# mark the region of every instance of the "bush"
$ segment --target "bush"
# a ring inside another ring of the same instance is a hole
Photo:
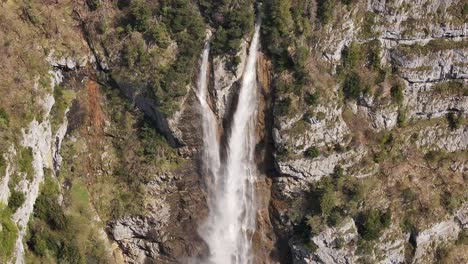
[[[305,150],[304,155],[306,157],[312,159],[318,157],[320,154],[319,149],[313,146]]]
[[[101,0],[86,0],[86,3],[90,10],[94,11],[98,9],[102,4]]]
[[[344,176],[344,169],[340,166],[338,165],[334,167],[334,168],[333,175],[332,173],[333,178],[338,179]]]
[[[168,31],[164,24],[160,23],[157,24],[150,27],[149,28],[145,35],[148,39],[148,40],[157,44],[159,48],[165,49],[169,46],[170,40],[170,36]]]
[[[143,32],[147,30],[147,26],[149,25],[149,19],[151,18],[152,12],[148,6],[145,0],[135,0],[131,2],[130,7],[130,11],[131,23],[134,29],[135,29],[140,32]]]
[[[345,47],[342,52],[342,63],[344,68],[349,70],[353,69],[360,65],[358,65],[362,58],[362,52],[360,47],[356,42],[352,42],[349,46]]]
[[[337,204],[337,199],[335,194],[332,188],[326,188],[320,200],[320,207],[322,215],[322,216],[326,217],[330,216],[331,213]]]
[[[25,200],[25,196],[24,193],[19,191],[13,190],[9,198],[8,203],[8,207],[12,210],[10,211],[14,212],[23,204]]]
[[[450,213],[452,213],[456,210],[457,210],[461,203],[462,203],[459,198],[454,195],[453,193],[446,191],[442,193],[441,198],[442,204],[446,210]]]
[[[381,56],[380,58],[381,48],[380,41],[378,40],[372,40],[368,45],[367,56],[368,64],[370,69],[376,71],[380,69]]]
[[[0,109],[0,128],[1,128],[5,129],[9,127],[9,116],[5,109],[1,108]]]
[[[450,129],[454,130],[460,128],[463,118],[461,113],[456,114],[453,112],[449,112],[447,115],[447,119]]]
[[[368,240],[374,240],[378,238],[383,229],[389,227],[391,222],[391,212],[389,208],[385,213],[379,210],[372,209],[374,210],[370,210],[363,212],[359,215],[357,220],[358,232],[362,237],[363,239]]]
[[[391,93],[392,101],[398,105],[402,105],[404,97],[403,92],[403,84],[399,82],[397,83],[391,87]]]
[[[276,114],[280,116],[283,116],[289,114],[291,111],[291,107],[292,101],[290,97],[286,97],[280,100],[279,100],[276,106]]]
[[[32,179],[32,178],[34,174],[34,169],[32,165],[33,159],[32,147],[26,147],[25,148],[21,148],[18,152],[18,157],[17,162],[18,168],[20,172],[25,173],[28,179]]]
[[[317,0],[317,16],[322,23],[325,24],[329,23],[333,17],[333,11],[335,8],[336,4],[336,0]]]
[[[319,100],[320,95],[318,91],[317,92],[311,93],[309,93],[307,92],[304,99],[307,104],[307,105],[312,106],[316,105]]]
[[[398,127],[404,127],[406,124],[407,119],[407,115],[406,110],[404,110],[400,108],[398,111],[397,122]]]
[[[363,88],[362,90],[362,83],[361,78],[356,72],[352,72],[346,76],[343,86],[343,90],[345,98],[346,99],[353,99],[357,100],[361,95],[364,90]]]
[[[250,32],[251,32],[254,24],[254,14],[251,0],[244,0],[239,5],[231,6],[227,3],[211,3],[204,1],[201,4],[203,12],[215,22],[216,31],[211,44],[211,52],[215,55],[223,55],[227,54],[232,56],[236,54],[240,46],[242,38]]]

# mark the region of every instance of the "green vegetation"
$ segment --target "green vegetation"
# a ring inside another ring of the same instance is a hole
[[[29,251],[27,255],[28,262],[33,263],[44,262],[48,263],[55,260],[61,263],[107,263],[108,259],[103,244],[96,235],[96,231],[94,226],[89,224],[89,219],[92,217],[87,198],[86,187],[82,185],[78,180],[71,183],[71,191],[64,196],[64,205],[59,204],[59,189],[54,179],[47,175],[41,188],[41,192],[35,204],[34,209],[33,216],[29,223],[29,233],[27,237],[27,243]],[[66,212],[63,207],[67,208]]]
[[[279,0],[273,0],[265,3],[265,16],[263,22],[262,35],[263,44],[273,61],[276,71],[284,74],[291,75],[292,80],[288,81],[287,85],[282,84],[281,80],[277,80],[276,86],[278,90],[286,94],[294,93],[296,96],[301,94],[304,87],[310,82],[310,78],[307,67],[307,63],[310,58],[310,50],[307,44],[310,39],[311,30],[311,17],[315,14],[312,14],[308,11],[313,3],[309,0],[303,1]]]
[[[10,209],[1,203],[0,204],[0,258],[0,262],[5,263],[12,257],[18,231],[16,225],[11,219],[11,213]]]
[[[399,50],[404,54],[408,56],[414,54],[420,54],[424,55],[428,54],[432,52],[437,52],[452,49],[462,49],[466,47],[468,43],[467,40],[456,41],[439,38],[440,39],[435,39],[431,40],[425,45],[400,45]]]
[[[355,42],[352,42],[349,46],[345,47],[342,52],[342,62],[343,68],[347,70],[351,70],[359,66],[360,62],[362,62],[362,52],[361,48],[359,44]]]
[[[359,74],[355,72],[351,72],[350,74],[346,75],[345,80],[343,84],[343,91],[345,99],[353,99],[355,100],[359,99],[362,94],[365,90],[363,87],[363,83]]]
[[[2,179],[6,170],[6,166],[7,166],[6,162],[3,156],[4,155],[0,155],[0,179]]]
[[[10,211],[14,212],[23,204],[25,200],[25,196],[23,192],[17,191],[14,188],[11,192],[8,202],[8,207],[12,210]]]
[[[318,0],[317,3],[317,16],[322,23],[324,24],[328,24],[332,20],[333,16],[333,12],[336,6],[337,2],[336,0]]]
[[[346,216],[353,217],[357,217],[359,204],[363,201],[364,196],[370,187],[369,183],[364,180],[360,180],[353,177],[344,175],[343,169],[337,165],[332,176],[333,177],[326,177],[311,185],[307,198],[308,204],[307,208],[301,213],[305,215],[305,221],[309,229],[310,235],[316,235],[322,231],[327,226],[338,226],[342,223]]]
[[[235,2],[233,1],[213,1],[201,0],[200,4],[202,11],[213,23],[213,25],[216,29],[211,44],[211,52],[215,55],[230,55],[232,60],[232,66],[235,67],[239,63],[235,61],[235,56],[239,50],[242,38],[247,35],[252,31],[254,23],[254,15],[253,0],[243,0]]]
[[[94,11],[101,7],[102,3],[101,0],[86,0],[86,2],[87,6],[91,9],[90,10]]]
[[[463,116],[462,113],[458,113],[450,112],[447,115],[447,119],[450,129],[454,130],[460,128],[463,120]]]
[[[132,83],[137,87],[144,87],[149,89],[150,95],[154,95],[160,111],[169,116],[179,109],[180,99],[187,93],[187,85],[191,80],[196,69],[196,65],[205,40],[205,25],[195,2],[191,0],[164,0],[154,3],[143,0],[119,1],[118,5],[122,15],[116,22],[115,35],[107,39],[109,46],[115,45],[120,52],[120,64],[112,71],[112,75],[118,83]],[[104,21],[100,21],[99,25],[112,23]]]
[[[365,38],[370,38],[374,36],[374,32],[373,28],[375,23],[376,14],[373,12],[367,11],[364,16],[364,20],[363,24],[361,28],[361,35]]]
[[[458,237],[456,243],[458,245],[468,245],[468,231],[467,229],[463,229],[459,232]]]
[[[0,129],[7,129],[9,126],[9,116],[5,109],[1,108],[0,109]]]
[[[316,105],[318,102],[320,97],[320,93],[317,91],[318,92],[310,93],[306,93],[304,99],[307,104],[307,105],[312,106]]]
[[[26,174],[26,178],[30,180],[31,179],[33,178],[34,174],[34,169],[32,165],[33,159],[32,147],[22,147],[18,149],[17,158],[17,162],[18,170],[21,172]]]
[[[384,211],[376,210],[372,209],[361,213],[358,215],[356,223],[357,223],[358,231],[362,238],[366,240],[373,240],[377,239],[380,235],[383,229],[388,228],[391,222],[391,210]]]
[[[433,86],[433,91],[438,94],[440,95],[451,96],[468,96],[468,85],[463,82],[459,81],[450,81],[446,82],[442,82],[438,83]]]
[[[63,122],[64,118],[65,112],[71,105],[71,104],[75,97],[75,92],[72,90],[66,90],[64,89],[60,86],[56,86],[54,89],[53,95],[55,100],[55,102],[51,110],[51,114],[52,118],[51,122],[53,131],[56,131],[61,123]]]
[[[290,97],[285,97],[277,102],[276,105],[276,114],[280,116],[284,116],[289,114],[291,111],[292,105],[292,101]]]
[[[398,82],[391,87],[391,91],[392,101],[396,104],[400,106],[402,105],[404,97],[403,92],[403,88],[404,90],[403,84],[400,82]]]
[[[304,151],[304,156],[310,159],[312,159],[318,157],[320,154],[319,149],[313,146],[311,147],[310,147]]]

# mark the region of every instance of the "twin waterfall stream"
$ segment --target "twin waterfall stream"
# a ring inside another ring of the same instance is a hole
[[[251,250],[252,237],[256,227],[256,218],[255,191],[256,172],[254,160],[256,118],[257,114],[256,68],[260,26],[256,24],[242,78],[237,107],[233,116],[226,146],[226,157],[223,161],[220,156],[221,149],[218,134],[218,125],[216,117],[207,101],[208,93],[209,43],[207,43],[203,51],[197,86],[197,96],[199,100],[202,119],[203,143],[202,157],[204,178],[206,179],[207,193],[207,201],[209,209],[209,214],[205,222],[199,229],[199,233],[209,247],[209,256],[202,262],[209,264],[246,264],[253,263],[253,258]]]

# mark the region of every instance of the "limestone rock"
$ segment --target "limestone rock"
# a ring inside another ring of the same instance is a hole
[[[354,248],[358,238],[357,229],[353,220],[348,218],[342,225],[341,227],[335,228],[329,228],[312,238],[313,243],[317,246],[317,249],[313,252],[306,248],[301,243],[297,243],[293,240],[289,242],[292,250],[293,260],[293,264],[320,264],[318,263],[337,264],[354,263]]]

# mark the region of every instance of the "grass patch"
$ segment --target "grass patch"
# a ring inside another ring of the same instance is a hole
[[[442,39],[434,39],[429,41],[426,45],[399,45],[399,49],[405,56],[416,54],[426,55],[430,53],[440,52],[440,51],[457,49],[461,49],[465,48],[468,44],[468,40],[455,41]]]
[[[27,255],[28,262],[35,263],[33,262],[51,263],[55,262],[62,263],[108,263],[109,260],[102,243],[96,235],[97,233],[95,227],[91,222],[92,217],[90,213],[86,189],[84,185],[78,181],[72,182],[70,192],[64,194],[64,205],[58,203],[60,192],[57,184],[52,177],[47,176],[44,182],[41,186],[41,192],[34,207],[33,216],[28,226],[27,244],[29,251]]]
[[[11,259],[15,245],[18,232],[17,228],[15,224],[11,219],[11,210],[7,207],[1,203],[0,204],[0,262],[7,263]]]
[[[26,177],[28,180],[32,180],[35,172],[33,166],[32,167],[33,157],[32,148],[30,147],[20,147],[18,151],[17,161],[17,165],[20,172],[25,173]]]
[[[60,86],[56,86],[54,89],[53,95],[54,95],[55,102],[51,110],[51,114],[52,118],[51,122],[53,131],[56,131],[60,125],[63,121],[65,113],[66,110],[70,107],[72,102],[75,98],[76,97],[76,93],[72,90],[66,90],[64,89]]]
[[[4,108],[0,108],[0,129],[7,129],[9,126],[9,116],[7,112],[6,112]]]
[[[432,89],[433,89],[434,93],[445,96],[468,96],[468,85],[461,81],[450,81],[446,82],[443,82],[435,84]]]

